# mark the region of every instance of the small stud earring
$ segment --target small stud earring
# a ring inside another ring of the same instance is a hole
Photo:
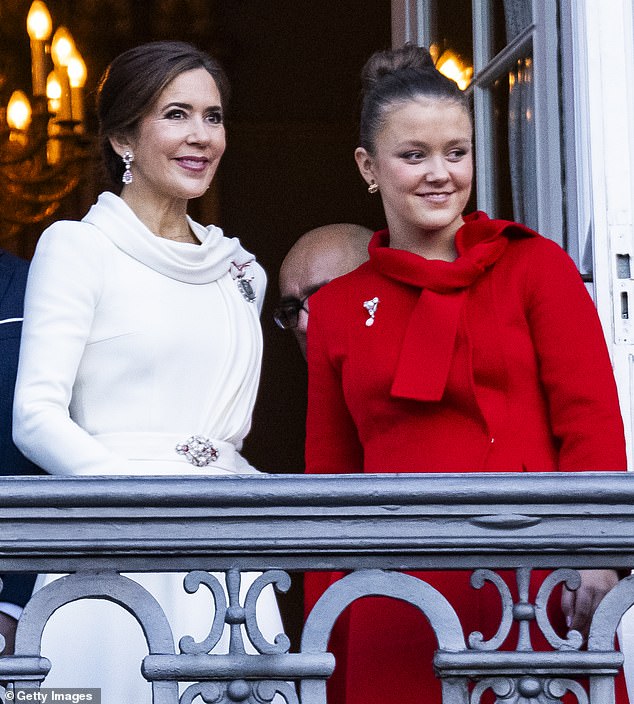
[[[131,151],[126,150],[123,155],[122,158],[125,168],[124,172],[122,176],[122,183],[128,185],[132,183],[133,179],[133,175],[130,168],[131,165],[134,160],[134,156]]]
[[[368,187],[368,191],[370,194],[374,194],[378,192],[379,191],[379,187],[377,183],[373,180],[369,186]]]

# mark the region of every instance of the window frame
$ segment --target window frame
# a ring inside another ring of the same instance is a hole
[[[470,88],[473,92],[478,207],[494,217],[496,198],[494,175],[495,171],[494,110],[491,89],[496,80],[508,74],[518,59],[531,55],[533,59],[535,154],[537,193],[537,230],[564,246],[567,238],[564,231],[562,165],[560,117],[558,42],[557,4],[547,0],[531,0],[533,22],[494,56],[492,50],[492,31],[493,17],[491,0],[472,3],[474,78]]]

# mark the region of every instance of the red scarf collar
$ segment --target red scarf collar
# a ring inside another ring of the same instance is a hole
[[[412,313],[403,342],[391,391],[392,396],[423,401],[439,401],[443,396],[451,364],[460,315],[469,287],[503,255],[511,234],[522,236],[537,236],[535,232],[513,222],[501,220],[491,220],[481,211],[464,217],[464,225],[457,231],[455,241],[458,256],[454,262],[430,260],[410,252],[389,248],[389,232],[385,230],[375,233],[369,245],[371,266],[384,276],[422,289],[420,297]]]

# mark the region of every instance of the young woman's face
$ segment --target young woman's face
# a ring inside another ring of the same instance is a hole
[[[202,67],[179,74],[163,91],[148,114],[142,118],[134,135],[129,141],[129,147],[135,157],[132,165],[133,183],[124,187],[124,198],[126,189],[135,190],[135,196],[147,196],[150,201],[160,198],[187,200],[202,195],[210,185],[225,148],[225,134],[221,97],[213,77]],[[125,145],[116,149],[120,154]]]
[[[426,233],[445,233],[453,236],[462,223],[462,214],[470,195],[473,174],[471,121],[464,107],[453,101],[423,98],[399,104],[391,109],[383,126],[377,133],[373,156],[360,147],[355,156],[364,179],[369,183],[373,180],[378,184],[391,237],[398,241],[407,241]]]

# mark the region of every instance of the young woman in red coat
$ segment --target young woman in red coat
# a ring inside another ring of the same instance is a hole
[[[610,361],[596,311],[573,263],[558,245],[517,223],[489,219],[484,213],[462,214],[470,195],[473,175],[472,122],[464,94],[436,70],[426,49],[409,46],[399,50],[375,54],[364,67],[364,91],[357,165],[371,192],[381,194],[388,228],[375,234],[369,246],[370,260],[351,273],[333,281],[311,297],[308,336],[309,387],[306,464],[309,473],[622,470],[626,468],[624,433]],[[430,704],[440,701],[440,688],[431,665],[436,640],[423,618],[407,605],[382,599],[363,599],[352,605],[339,627],[336,654],[344,664],[336,673],[330,699],[337,704]],[[500,621],[499,598],[493,589],[473,590],[466,572],[420,574],[443,593],[458,611],[466,633],[478,630],[491,637]],[[618,579],[614,570],[582,571],[582,585],[575,593],[564,591],[560,623],[585,633],[596,605]],[[307,575],[308,606],[320,593],[324,575]],[[618,703],[628,701],[619,690]]]

